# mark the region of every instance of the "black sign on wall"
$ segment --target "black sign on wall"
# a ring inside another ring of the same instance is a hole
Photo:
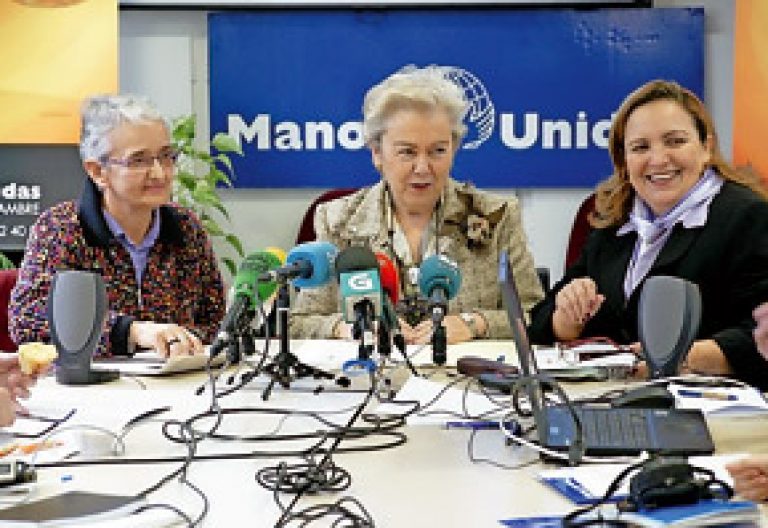
[[[15,250],[23,250],[31,227],[40,213],[58,202],[78,198],[85,176],[77,146],[0,145],[0,251]]]

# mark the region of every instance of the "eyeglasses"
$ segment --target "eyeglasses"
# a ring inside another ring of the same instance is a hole
[[[140,154],[124,159],[103,158],[103,163],[117,165],[124,167],[129,170],[142,171],[147,171],[154,167],[155,159],[160,164],[161,168],[168,170],[174,167],[179,156],[179,152],[175,150],[166,150],[155,156],[144,154]]]

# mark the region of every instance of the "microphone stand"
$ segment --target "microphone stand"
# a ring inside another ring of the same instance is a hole
[[[378,333],[378,351],[381,356],[388,358],[390,357],[392,348],[392,338],[390,328],[386,317],[382,314],[379,324]]]
[[[443,319],[445,315],[444,308],[440,306],[433,307],[432,319],[433,323],[432,343],[432,359],[435,364],[441,366],[447,362],[447,336],[445,327],[443,324]]]
[[[227,363],[232,365],[237,364],[241,361],[242,357],[240,347],[243,346],[247,354],[249,350],[246,346],[246,339],[252,335],[248,332],[248,326],[254,315],[251,310],[247,310],[237,318],[229,329],[219,333],[211,347],[209,354],[213,357],[226,350],[227,359]],[[250,350],[254,349],[252,341],[250,345]]]
[[[378,336],[378,350],[381,355],[390,358],[393,343],[400,352],[407,367],[414,376],[419,376],[407,353],[407,348],[404,337],[400,329],[396,319],[397,316],[391,313],[388,303],[384,308],[380,320]],[[394,319],[395,323],[391,323]]]
[[[370,360],[375,346],[374,340],[372,336],[373,332],[373,324],[372,317],[374,309],[370,300],[364,299],[355,304],[356,319],[352,329],[353,338],[359,341],[358,355],[358,359],[365,361]]]
[[[310,376],[316,379],[334,379],[333,375],[327,372],[303,363],[290,350],[290,343],[288,325],[290,306],[290,293],[287,281],[281,280],[279,284],[278,296],[276,302],[279,339],[279,350],[273,361],[264,366],[263,371],[271,376],[271,380],[261,395],[265,402],[270,395],[275,383],[279,383],[283,388],[289,388],[292,380]]]

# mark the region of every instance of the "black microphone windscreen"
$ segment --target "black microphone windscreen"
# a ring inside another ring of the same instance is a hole
[[[368,248],[356,246],[352,246],[341,251],[336,258],[335,265],[337,275],[342,273],[374,269],[378,271],[379,267],[378,261],[374,253]]]
[[[700,294],[697,285],[678,277],[664,276],[655,276],[647,278],[640,294],[638,317],[638,334],[649,369],[649,375],[653,378],[673,376],[677,374],[679,366],[687,354],[697,334],[700,323],[702,310]]]

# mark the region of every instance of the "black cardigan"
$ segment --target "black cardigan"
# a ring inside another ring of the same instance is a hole
[[[723,351],[737,377],[764,390],[768,389],[768,361],[758,352],[752,334],[755,324],[750,313],[759,303],[768,301],[768,202],[744,186],[726,181],[718,195],[712,200],[706,224],[700,228],[686,229],[677,224],[647,275],[675,275],[697,284],[701,291],[703,307],[702,319],[697,339],[714,339]],[[605,295],[605,301],[597,313],[585,326],[581,337],[607,336],[621,343],[638,342],[637,320],[640,284],[626,302],[623,287],[624,278],[636,242],[636,232],[617,237],[617,227],[593,230],[579,259],[541,302],[533,308],[530,334],[533,342],[550,343],[554,340],[552,321],[556,294],[570,281],[579,277],[590,277],[595,281],[599,292]]]

